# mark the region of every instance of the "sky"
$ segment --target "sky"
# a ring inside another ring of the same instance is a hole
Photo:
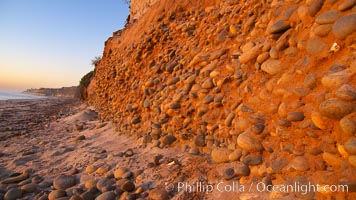
[[[101,56],[104,49],[104,42],[116,31],[123,28],[127,17],[129,13],[128,5],[122,0],[0,0],[0,90],[15,91],[21,91],[30,88],[48,87],[53,88],[78,85],[80,79],[88,72],[94,69],[90,62],[97,56]]]

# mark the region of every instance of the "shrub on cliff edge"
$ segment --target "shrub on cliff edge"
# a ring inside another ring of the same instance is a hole
[[[80,99],[85,100],[87,99],[87,89],[89,85],[91,80],[94,76],[95,73],[94,70],[93,70],[89,72],[81,78],[79,85],[79,93]]]

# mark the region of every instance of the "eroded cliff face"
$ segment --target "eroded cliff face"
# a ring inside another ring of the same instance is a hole
[[[280,183],[285,183],[296,179],[321,184],[356,184],[356,78],[355,45],[356,39],[356,2],[352,0],[268,1],[195,1],[181,0],[175,1],[161,0],[159,4],[154,4],[138,21],[107,40],[102,59],[96,68],[95,78],[91,85],[89,100],[99,111],[102,118],[115,121],[118,132],[135,135],[140,141],[157,144],[161,149],[170,145],[187,144],[185,151],[195,154],[207,155],[216,163],[234,162],[247,168],[248,173],[237,172],[233,174],[245,181],[255,178]],[[323,199],[326,195],[340,198],[356,198],[354,193],[337,193],[317,192],[311,194],[311,198]]]
[[[130,21],[138,20],[141,16],[151,8],[151,6],[157,2],[161,1],[159,0],[131,0],[130,7]]]

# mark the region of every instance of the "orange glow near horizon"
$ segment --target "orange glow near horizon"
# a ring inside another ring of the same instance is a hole
[[[77,75],[71,74],[67,74],[64,72],[53,70],[49,67],[48,69],[41,69],[39,70],[35,68],[22,68],[14,66],[10,68],[8,66],[7,68],[0,65],[0,90],[11,90],[22,91],[31,88],[43,88],[41,87],[50,88],[57,88],[78,85],[80,77],[76,74]]]
[[[104,3],[99,1],[95,2],[62,0],[63,1],[38,1],[34,2],[26,0],[6,0],[0,2],[0,26],[2,29],[0,32],[0,90],[15,90],[19,91],[31,88],[58,88],[78,85],[81,78],[86,74],[93,69],[90,61],[97,56],[101,56],[104,48],[105,41],[112,36],[112,33],[124,27],[126,19],[129,13],[128,5],[122,1],[108,0]]]

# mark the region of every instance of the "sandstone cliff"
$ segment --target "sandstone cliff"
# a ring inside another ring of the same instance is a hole
[[[161,0],[132,0],[130,3],[130,21],[138,20],[142,15],[150,9],[152,5]]]
[[[119,132],[135,135],[147,142],[153,142],[163,148],[172,144],[187,144],[189,153],[208,155],[216,163],[235,162],[247,167],[249,173],[234,174],[239,177],[272,179],[274,183],[283,182],[284,176],[293,177],[303,176],[305,180],[321,184],[356,183],[356,163],[356,61],[356,9],[354,0],[262,1],[196,1],[180,0],[176,1],[162,0],[154,5],[149,0],[139,6],[132,2],[132,16],[141,16],[120,33],[107,40],[102,59],[96,68],[96,74],[90,86],[89,100],[98,110],[101,117],[116,122]],[[327,195],[336,196],[329,193],[315,193],[313,197],[323,199]],[[351,194],[336,194],[341,198],[356,197]],[[146,12],[142,7],[145,3],[152,5]]]

